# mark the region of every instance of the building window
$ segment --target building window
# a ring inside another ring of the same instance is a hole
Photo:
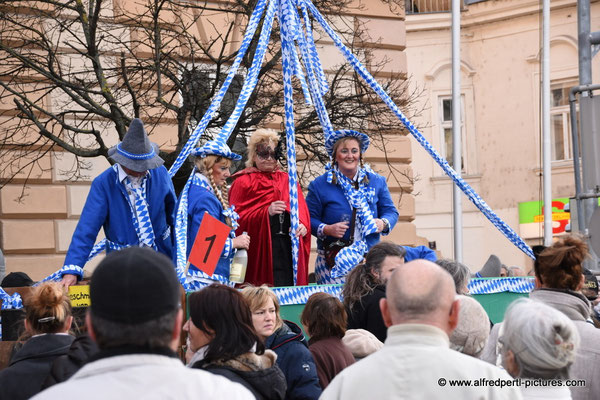
[[[441,136],[442,150],[442,155],[453,168],[453,144],[452,129],[453,125],[452,116],[452,98],[445,96],[439,98],[440,131]],[[461,102],[463,106],[461,112],[461,133],[462,143],[461,166],[461,172],[465,172],[465,159],[466,155],[465,140],[465,133],[464,100],[465,102],[464,96],[461,96]]]
[[[571,160],[573,153],[571,131],[570,111],[569,104],[569,91],[571,87],[576,86],[576,83],[571,81],[551,85],[551,128],[552,150],[552,161]],[[579,119],[579,114],[576,118]]]

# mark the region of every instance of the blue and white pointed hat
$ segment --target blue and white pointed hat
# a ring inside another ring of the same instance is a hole
[[[192,154],[198,157],[203,158],[209,155],[215,155],[220,156],[236,161],[241,160],[242,156],[236,153],[232,152],[225,142],[210,140],[204,144],[204,145],[193,150]]]
[[[361,149],[361,153],[365,153],[369,146],[370,142],[369,137],[365,134],[357,131],[351,130],[336,130],[329,134],[326,134],[325,141],[325,147],[330,157],[333,157],[333,149],[336,142],[340,139],[347,137],[354,137],[359,141]]]

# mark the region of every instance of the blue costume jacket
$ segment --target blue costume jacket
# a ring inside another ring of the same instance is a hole
[[[223,208],[219,200],[212,192],[201,186],[192,184],[190,187],[188,197],[188,219],[187,242],[187,252],[186,257],[189,257],[190,252],[205,212],[207,212],[215,218],[226,224],[226,219],[223,213]],[[220,275],[225,278],[229,277],[231,262],[234,256],[235,252],[233,248],[231,238],[228,238],[221,255],[214,273],[216,275]],[[196,269],[194,265],[190,265],[190,269]]]
[[[352,210],[347,200],[341,187],[327,182],[327,174],[323,174],[311,182],[308,188],[308,193],[306,200],[311,216],[311,231],[313,235],[317,237],[318,248],[323,250],[325,237],[318,235],[319,226],[322,224],[330,225],[341,221],[344,214],[352,216]],[[375,189],[375,195],[372,203],[369,203],[374,218],[386,219],[389,223],[389,231],[392,230],[396,223],[399,215],[392,199],[385,180],[382,176],[371,172],[367,172],[369,182],[367,186]],[[369,249],[380,241],[380,233],[372,233],[366,237],[366,242]],[[344,235],[344,239],[350,239],[350,229],[348,229]]]
[[[95,243],[98,232],[102,226],[106,237],[109,241],[121,246],[138,246],[139,240],[133,222],[129,199],[126,188],[119,180],[118,172],[111,167],[94,179],[79,221],[72,238],[65,260],[65,265],[75,265],[83,268]],[[155,244],[158,251],[172,258],[173,248],[174,215],[176,198],[172,182],[165,167],[161,166],[148,172],[146,187],[146,198],[155,237]],[[107,246],[107,252],[111,251]]]

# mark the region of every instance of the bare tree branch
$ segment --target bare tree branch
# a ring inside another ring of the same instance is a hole
[[[107,156],[108,150],[116,138],[122,139],[132,118],[142,117],[150,133],[162,123],[177,126],[177,138],[174,150],[160,154],[170,166],[221,86],[236,55],[246,23],[256,4],[256,0],[209,3],[185,0],[139,0],[135,2],[111,2],[100,0],[39,0],[33,3],[22,0],[5,0],[0,3],[0,99],[5,99],[0,110],[0,154],[11,154],[2,160],[5,165],[0,186],[16,179],[26,184],[34,170],[40,169],[42,159],[57,151],[74,154],[76,163],[70,171],[65,171],[69,178],[76,179],[86,172],[89,157]],[[388,136],[403,134],[396,118],[348,65],[342,64],[328,74],[330,89],[324,99],[332,123],[336,129],[347,128],[361,130],[371,135],[374,146],[384,149]],[[243,150],[248,136],[256,127],[284,119],[279,32],[276,22],[259,77],[259,81],[229,140],[230,145]],[[295,81],[294,93],[298,114],[296,127],[298,154],[303,166],[300,172],[303,183],[316,174],[328,160],[323,144],[321,128],[316,113],[305,105],[301,89]],[[223,127],[234,108],[246,71],[250,68],[260,32],[260,25],[232,87],[207,128],[204,140]],[[344,36],[353,38],[352,48],[376,76],[386,69],[386,62],[374,63],[362,31],[354,26],[336,26]],[[396,74],[379,80],[398,105],[412,113],[411,101],[419,93],[408,93],[405,75]],[[338,15],[355,3],[350,0],[319,0],[314,3],[326,15]],[[404,183],[409,178],[387,158],[391,176]],[[190,166],[183,167],[174,181],[181,182],[188,176]],[[388,0],[394,6],[401,0]]]

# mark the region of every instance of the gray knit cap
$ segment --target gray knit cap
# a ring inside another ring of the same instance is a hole
[[[141,119],[133,119],[125,136],[122,142],[108,150],[108,156],[117,163],[127,168],[137,172],[142,172],[159,167],[164,163],[163,159],[159,157],[159,148],[157,144],[150,141]]]

